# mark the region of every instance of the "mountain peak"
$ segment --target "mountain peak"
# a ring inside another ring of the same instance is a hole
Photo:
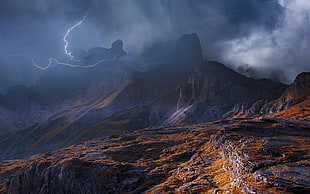
[[[299,74],[298,74],[294,82],[301,82],[310,83],[310,72],[303,72]]]
[[[121,56],[125,56],[127,54],[123,49],[123,41],[121,39],[117,39],[119,40],[114,41],[111,46],[111,50],[116,53],[117,53]]]
[[[310,72],[303,72],[299,74],[294,81],[287,89],[282,96],[282,99],[286,102],[288,102],[296,98],[309,92],[310,92]]]
[[[91,49],[89,49],[88,54],[90,60],[91,58],[91,61],[98,61],[104,59],[112,59],[116,57],[122,57],[128,54],[123,50],[123,41],[119,39],[118,39],[111,44],[111,48],[95,47]]]
[[[200,40],[197,34],[196,33],[193,33],[189,34],[185,34],[183,35],[177,40],[175,52],[176,56],[181,57],[187,56],[186,57],[188,58],[189,56],[192,60],[193,58],[196,59],[203,60],[201,44],[200,45]]]

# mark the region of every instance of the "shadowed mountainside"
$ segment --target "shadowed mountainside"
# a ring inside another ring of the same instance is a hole
[[[5,116],[0,117],[0,134],[23,129],[44,121],[54,114],[64,109],[69,108],[75,105],[84,103],[98,95],[108,94],[128,81],[131,74],[135,71],[136,67],[124,59],[125,52],[122,47],[122,41],[119,40],[112,43],[112,48],[108,49],[102,48],[96,48],[101,51],[96,53],[96,49],[90,50],[79,63],[86,65],[92,64],[98,60],[107,59],[95,67],[89,68],[74,68],[66,66],[58,65],[46,70],[42,76],[38,79],[36,84],[32,86],[17,86],[13,88],[5,95],[0,96],[0,114]]]
[[[87,102],[63,110],[53,115],[43,122],[24,130],[3,137],[0,145],[4,145],[0,151],[2,159],[19,158],[57,149],[87,140],[113,134],[122,130],[130,130],[133,122],[136,129],[150,126],[186,124],[218,120],[235,105],[243,101],[256,101],[262,99],[266,102],[274,100],[280,96],[285,89],[285,85],[267,80],[255,80],[241,75],[219,63],[203,60],[202,52],[199,39],[196,34],[188,34],[179,38],[170,60],[165,63],[159,63],[150,70],[145,72],[136,72],[132,79],[111,93],[101,95]],[[118,127],[107,124],[112,120],[118,121],[122,126]]]

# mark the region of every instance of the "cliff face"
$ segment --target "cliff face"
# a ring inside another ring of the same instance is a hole
[[[242,120],[222,120],[211,123],[177,127],[148,128],[141,130],[119,134],[106,138],[94,141],[90,141],[60,150],[39,155],[28,159],[16,161],[9,161],[0,164],[0,188],[3,193],[62,193],[155,193],[180,192],[199,192],[266,193],[305,193],[310,192],[309,171],[309,164],[310,150],[308,125],[283,120],[279,122],[275,120]]]
[[[181,112],[184,111],[183,116],[180,116],[179,121],[191,123],[199,122],[212,121],[219,119],[235,105],[241,102],[254,102],[260,100],[268,102],[280,96],[286,87],[285,85],[279,83],[275,83],[270,80],[256,80],[248,78],[239,74],[219,63],[215,62],[206,62],[195,67],[188,79],[179,86],[179,95],[177,111]]]

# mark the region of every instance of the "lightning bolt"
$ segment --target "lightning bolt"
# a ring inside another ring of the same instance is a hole
[[[25,54],[14,54],[12,55],[7,55],[10,57],[22,57],[26,58],[30,60],[34,66],[41,70],[45,70],[49,68],[50,68],[50,67],[52,64],[52,58],[50,58],[48,59],[48,63],[47,65],[43,67],[37,64],[34,59],[30,56]]]
[[[76,65],[64,62],[60,62],[58,59],[54,58],[50,58],[48,59],[48,63],[47,65],[42,67],[43,66],[38,65],[32,57],[28,55],[24,54],[15,54],[13,55],[8,55],[11,57],[22,57],[26,58],[30,60],[34,66],[41,70],[45,70],[51,67],[53,63],[53,62],[59,65],[68,66],[68,67],[77,68],[89,68],[94,67],[103,62],[115,61],[119,56],[115,56],[114,58],[110,59],[102,59],[98,61],[95,63],[88,65]]]
[[[70,57],[71,60],[77,60],[73,58],[75,57],[71,55],[73,54],[72,53],[68,51],[69,41],[68,43],[67,38],[73,30],[82,24],[87,17],[90,10],[88,10],[82,19],[77,23],[70,28],[68,29],[63,38],[64,43],[65,41],[64,50],[66,55]],[[77,61],[79,61],[78,59]]]
[[[57,63],[56,64],[70,67],[75,68],[89,68],[94,67],[103,62],[114,61],[120,56],[115,56],[114,58],[110,59],[103,59],[99,60],[95,63],[88,65],[77,65],[66,62],[62,62],[57,59],[52,57],[50,58],[48,58],[48,64],[44,66],[42,66],[38,65],[32,57],[28,55],[24,54],[15,54],[11,55],[8,56],[12,57],[23,57],[29,59],[34,66],[41,70],[45,70],[51,67],[53,63]],[[80,62],[80,60],[79,59],[75,59],[74,57],[70,51],[68,51],[69,42],[67,39],[70,34],[72,31],[83,23],[87,17],[90,10],[91,9],[89,9],[80,21],[75,24],[67,30],[63,38],[64,43],[65,41],[64,50],[65,54],[69,57],[71,61]]]
[[[61,65],[70,67],[75,68],[89,68],[94,67],[103,62],[115,61],[118,57],[117,55],[116,57],[115,57],[111,59],[102,59],[98,61],[97,62],[90,65],[74,65],[69,63],[61,62],[54,58],[50,58],[49,60],[53,61],[58,64]]]

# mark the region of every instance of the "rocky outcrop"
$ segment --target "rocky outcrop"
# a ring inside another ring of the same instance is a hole
[[[278,130],[288,125],[277,126],[279,129],[264,135],[265,131],[270,129],[266,125],[260,129],[253,122],[252,124],[242,123],[232,128],[227,128],[223,131],[221,131],[211,139],[211,143],[218,150],[222,157],[228,159],[231,167],[225,167],[228,171],[232,172],[230,179],[232,182],[229,187],[241,188],[239,189],[244,193],[269,193],[267,188],[262,188],[251,181],[255,181],[259,184],[268,186],[267,184],[278,189],[278,192],[309,192],[309,181],[306,174],[310,171],[309,164],[309,152],[305,153],[305,155],[298,155],[304,145],[306,138],[299,138],[295,139],[295,135],[298,135],[299,131],[291,131],[292,138],[286,138],[289,136],[278,136]],[[296,144],[296,141],[300,141],[297,150],[290,149]],[[300,125],[291,125],[291,128],[285,130],[294,130],[295,127]],[[254,137],[247,135],[255,133]],[[257,122],[260,126],[262,123]]]

